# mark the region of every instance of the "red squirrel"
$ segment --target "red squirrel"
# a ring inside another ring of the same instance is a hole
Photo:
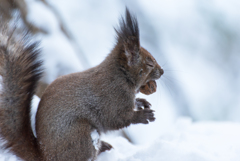
[[[1,30],[0,41],[1,74],[2,76],[2,88],[0,96],[0,135],[5,142],[4,148],[9,150],[21,159],[27,161],[84,161],[95,160],[99,153],[112,149],[111,145],[98,139],[100,134],[111,130],[117,130],[128,126],[131,124],[147,124],[155,120],[154,111],[150,109],[150,103],[143,99],[135,98],[136,93],[141,92],[146,94],[150,94],[156,91],[156,84],[155,80],[159,79],[164,72],[152,55],[147,50],[140,46],[138,23],[136,17],[131,14],[126,7],[125,18],[121,17],[119,28],[115,29],[117,37],[115,45],[111,52],[102,63],[85,71],[62,76],[58,78],[48,86],[44,92],[40,102],[36,116],[36,131],[37,137],[33,136],[30,117],[31,101],[35,92],[37,84],[42,75],[43,68],[37,43],[32,42],[31,38],[24,36],[20,39],[14,35],[10,34],[5,30]]]

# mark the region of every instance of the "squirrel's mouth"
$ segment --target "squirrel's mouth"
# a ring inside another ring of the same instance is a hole
[[[139,93],[139,91],[144,94],[149,95],[156,92],[157,86],[157,84],[155,80],[151,80],[149,81],[144,85],[141,86],[138,91]]]

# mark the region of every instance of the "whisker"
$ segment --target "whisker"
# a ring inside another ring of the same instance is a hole
[[[160,90],[157,91],[157,94],[159,99],[157,100],[157,104],[160,105],[161,104],[161,100],[162,96],[161,98],[162,92],[161,88]],[[161,82],[159,81],[156,82],[159,84],[158,82],[160,82],[161,86],[162,86]]]
[[[167,92],[168,90],[170,94],[173,98],[172,90],[168,84],[162,80],[163,84],[164,86],[165,84],[166,90],[167,88]],[[160,80],[161,82],[161,79]]]
[[[168,59],[162,66],[161,64],[162,69],[168,62]]]
[[[185,71],[177,70],[168,69],[164,69],[165,72],[184,72],[185,74]]]
[[[165,78],[171,82],[172,83],[177,82],[181,84],[183,84],[183,82],[173,77],[167,76],[162,77]]]

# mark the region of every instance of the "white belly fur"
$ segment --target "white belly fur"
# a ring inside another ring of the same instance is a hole
[[[100,136],[98,132],[96,131],[98,130],[93,130],[91,133],[92,142],[94,147],[95,147],[96,151],[99,151],[100,145]]]

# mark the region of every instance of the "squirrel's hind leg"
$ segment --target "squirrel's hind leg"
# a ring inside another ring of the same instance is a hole
[[[113,148],[112,145],[111,145],[108,143],[104,141],[102,141],[100,140],[100,136],[98,132],[96,131],[98,130],[93,130],[91,133],[92,143],[96,151],[96,153],[95,157],[97,157],[98,154],[99,156],[99,154],[108,150],[111,150]]]
[[[65,124],[66,125],[64,128],[51,130],[51,129],[46,130],[47,133],[48,131],[47,139],[40,134],[40,138],[44,138],[45,139],[41,139],[41,143],[40,146],[44,149],[43,154],[43,160],[60,161],[84,161],[95,160],[98,153],[98,152],[93,144],[91,134],[93,130],[92,131],[92,126],[89,124],[87,120],[82,119],[78,120],[71,121],[71,124]],[[54,138],[54,140],[53,141],[49,138]],[[60,123],[64,124],[64,122]]]
[[[112,145],[109,144],[109,143],[102,141],[101,142],[101,146],[99,150],[98,155],[103,152],[108,151],[106,150],[111,150],[113,148]]]

